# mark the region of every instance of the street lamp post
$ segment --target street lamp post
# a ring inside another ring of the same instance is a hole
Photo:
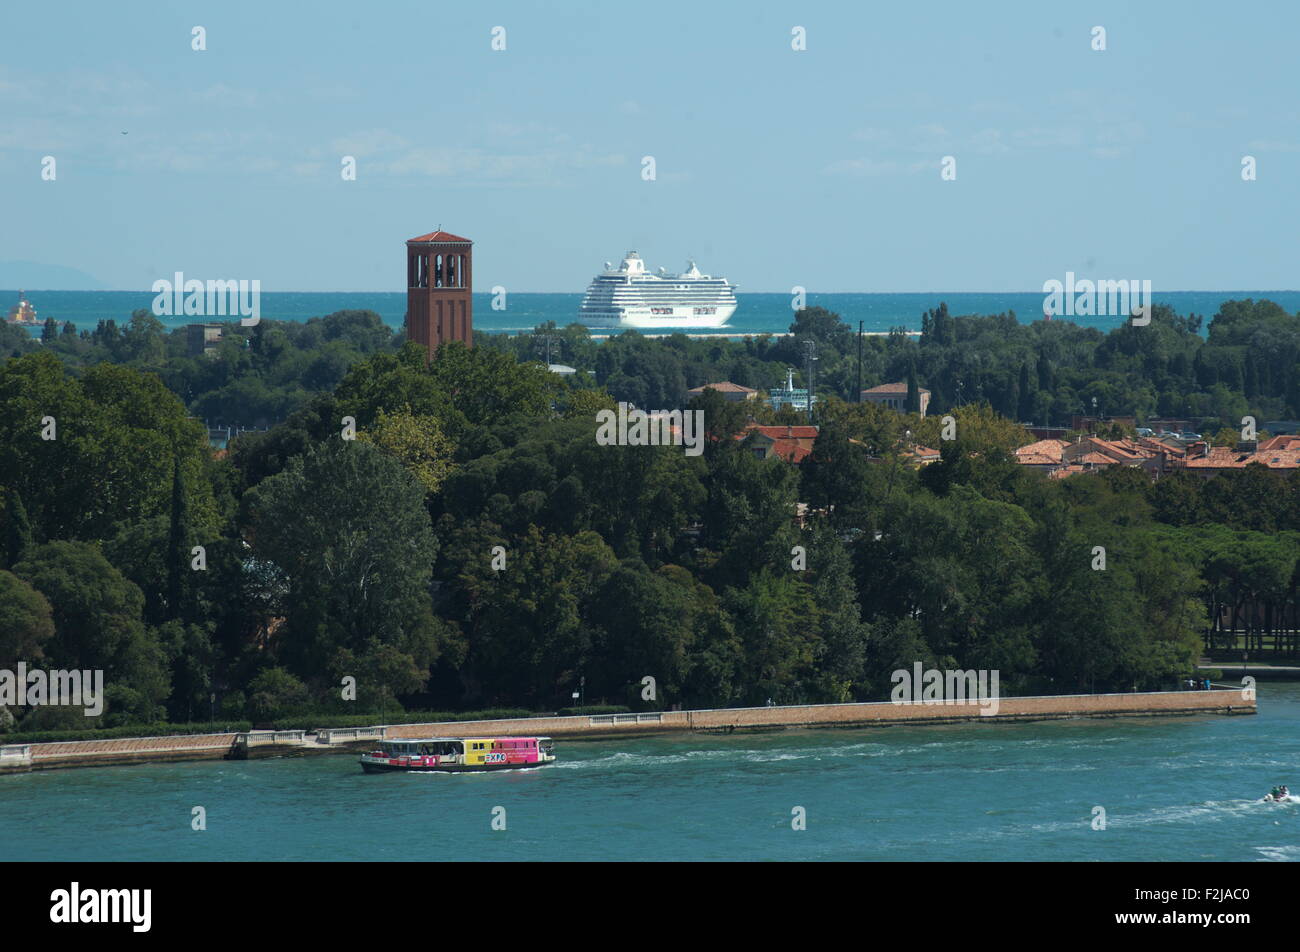
[[[857,344],[857,398],[856,402],[860,403],[862,398],[862,342],[864,322],[860,320]]]
[[[815,340],[804,340],[805,353],[807,372],[807,415],[809,424],[813,423],[814,379],[814,363],[817,359],[816,354],[816,345]]]

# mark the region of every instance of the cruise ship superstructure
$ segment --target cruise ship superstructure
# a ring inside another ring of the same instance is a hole
[[[605,270],[593,279],[580,306],[578,321],[590,327],[603,328],[713,328],[723,326],[736,309],[735,287],[724,278],[701,274],[693,261],[688,262],[687,270],[677,275],[668,274],[662,267],[657,275],[649,272],[635,250],[627,253],[618,269],[607,262]]]

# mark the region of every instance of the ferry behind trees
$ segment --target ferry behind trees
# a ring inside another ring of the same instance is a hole
[[[546,737],[508,737],[504,738],[437,738],[386,740],[381,742],[379,749],[363,754],[359,762],[365,772],[470,772],[537,767],[554,762],[553,739]]]

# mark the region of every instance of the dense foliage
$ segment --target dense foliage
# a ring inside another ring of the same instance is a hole
[[[260,722],[365,711],[502,706],[557,710],[582,686],[585,701],[645,708],[886,698],[897,667],[998,668],[1004,693],[1159,688],[1191,670],[1204,646],[1230,628],[1296,629],[1300,546],[1300,479],[1256,467],[1210,480],[1123,470],[1050,481],[1013,463],[1012,450],[1029,438],[1016,419],[1056,420],[1097,403],[1106,411],[1185,413],[1188,406],[1227,425],[1242,413],[1300,416],[1299,320],[1262,301],[1226,304],[1208,328],[1157,308],[1150,326],[1102,333],[1059,322],[1020,325],[1011,317],[951,318],[943,307],[927,314],[919,342],[898,334],[863,342],[863,386],[902,379],[933,391],[932,411],[953,409],[957,439],[940,440],[939,420],[846,401],[856,387],[856,335],[833,313],[800,311],[788,337],[734,342],[622,335],[600,346],[579,329],[560,330],[561,359],[583,371],[568,383],[530,358],[527,337],[448,345],[430,365],[417,345],[400,346],[372,313],[346,312],[299,325],[232,326],[216,357],[192,357],[146,313],[89,335],[47,333],[44,343],[0,341],[20,352],[0,367],[0,662],[105,671],[107,712],[93,721],[74,709],[20,711],[24,732],[219,718]],[[646,407],[680,406],[686,388],[716,378],[761,387],[801,361],[803,338],[818,341],[821,437],[802,465],[758,457],[741,431],[751,410],[764,419],[795,419],[708,392],[691,405],[705,414],[707,450],[697,457],[672,446],[600,446],[593,415],[622,398]],[[196,414],[277,426],[235,438],[227,454],[212,454]],[[940,461],[917,471],[900,452],[912,441],[943,448]]]

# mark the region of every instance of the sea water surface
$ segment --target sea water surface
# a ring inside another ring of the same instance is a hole
[[[875,860],[1286,861],[1300,859],[1300,804],[1269,805],[1258,800],[1278,782],[1300,790],[1300,685],[1263,683],[1257,716],[1091,720],[666,737],[557,744],[558,763],[538,769],[485,774],[364,775],[353,755],[58,770],[0,777],[0,860]],[[195,806],[206,809],[206,831],[190,828]],[[806,811],[806,830],[793,829],[795,807]],[[491,827],[496,807],[504,808],[506,830]],[[1094,829],[1095,807],[1105,809],[1105,829]]]
[[[853,327],[862,322],[864,331],[881,334],[897,327],[919,332],[923,312],[945,302],[953,315],[989,315],[1013,311],[1022,323],[1043,317],[1043,292],[810,293],[805,304],[834,311]],[[369,308],[396,330],[402,327],[406,308],[406,292],[292,292],[267,290],[260,295],[260,317],[277,320],[304,321],[340,310]],[[491,293],[473,294],[473,317],[475,329],[490,333],[521,333],[551,321],[561,327],[576,321],[582,294],[507,293],[503,309],[494,309]],[[61,323],[71,321],[78,330],[93,330],[98,321],[112,319],[122,326],[136,309],[150,309],[156,296],[150,291],[26,291],[41,320],[52,316]],[[736,336],[787,333],[793,319],[791,294],[740,292],[738,309],[725,327],[692,333]],[[1300,311],[1300,290],[1236,291],[1174,291],[1153,293],[1154,303],[1168,305],[1181,315],[1198,314],[1204,317],[1202,333],[1224,300],[1270,299],[1292,313]],[[1107,330],[1118,326],[1128,318],[1118,315],[1062,317],[1081,326]],[[203,320],[234,320],[228,317],[160,317],[168,329]],[[0,312],[5,313],[18,300],[19,290],[0,290]],[[595,335],[608,334],[609,330],[595,330]]]

